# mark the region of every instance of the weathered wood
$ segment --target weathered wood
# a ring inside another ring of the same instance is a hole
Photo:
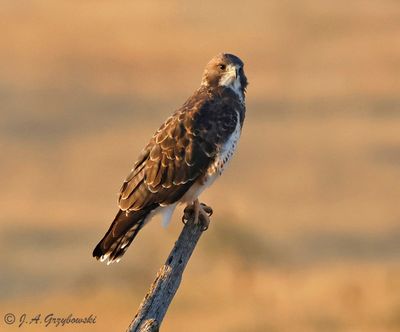
[[[165,263],[160,269],[148,292],[140,305],[135,317],[127,331],[130,332],[154,332],[159,331],[160,325],[173,298],[181,282],[183,272],[200,237],[203,231],[201,224],[194,224],[193,220],[191,217],[184,227],[168,258]]]

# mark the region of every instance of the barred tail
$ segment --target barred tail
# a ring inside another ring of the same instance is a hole
[[[156,206],[150,206],[139,211],[132,211],[127,214],[125,211],[119,210],[114,220],[109,229],[101,241],[98,243],[93,252],[93,257],[103,262],[103,261],[107,260],[107,264],[117,261],[118,262],[129,246],[137,234],[144,225],[148,216],[158,205]]]

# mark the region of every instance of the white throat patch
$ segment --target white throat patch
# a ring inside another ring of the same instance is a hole
[[[241,101],[243,101],[243,95],[241,87],[240,78],[236,73],[238,72],[238,68],[237,68],[233,65],[228,65],[226,73],[221,78],[219,82],[220,87],[221,86],[225,86],[231,88],[238,96]]]

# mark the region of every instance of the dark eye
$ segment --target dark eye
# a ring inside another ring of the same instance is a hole
[[[225,64],[221,64],[217,66],[222,70],[225,70],[226,69],[226,65]]]

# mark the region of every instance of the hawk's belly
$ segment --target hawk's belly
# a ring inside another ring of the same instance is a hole
[[[223,172],[229,163],[237,147],[241,132],[241,129],[239,113],[237,113],[238,118],[236,127],[234,131],[225,143],[221,147],[213,163],[209,166],[205,175],[196,181],[188,191],[184,195],[181,200],[182,203],[191,203],[198,198],[198,196],[218,178]]]

